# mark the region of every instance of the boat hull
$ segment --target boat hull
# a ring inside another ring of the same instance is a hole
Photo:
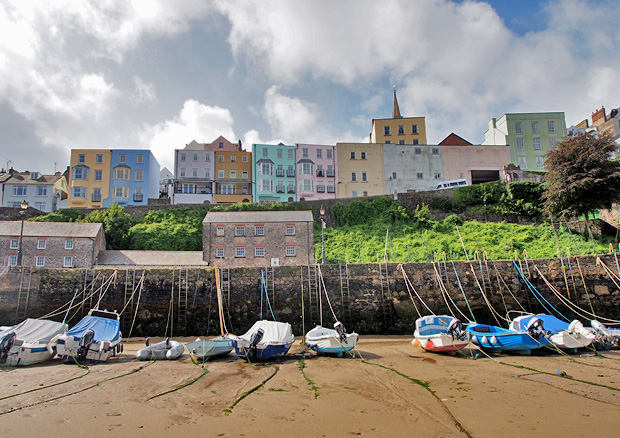
[[[283,356],[287,354],[290,348],[291,344],[282,344],[278,345],[274,344],[262,345],[258,346],[254,349],[250,348],[250,343],[239,340],[233,340],[233,345],[237,356],[243,358],[267,360]]]
[[[444,315],[432,315],[421,317],[416,320],[413,345],[418,345],[426,351],[430,352],[454,354],[469,345],[470,337],[467,332],[462,332],[460,337],[454,336],[447,331],[450,325],[456,318]]]
[[[245,334],[231,338],[236,352],[237,356],[244,358],[265,360],[280,357],[286,355],[295,340],[290,324],[286,323],[263,320],[256,322]]]
[[[546,338],[542,337],[535,339],[526,331],[517,331],[505,329],[499,327],[482,324],[474,324],[468,324],[467,330],[470,334],[472,343],[484,350],[497,353],[510,352],[527,355],[531,354],[532,350],[544,347],[548,342]]]
[[[0,364],[0,366],[26,366],[44,362],[52,359],[56,353],[56,348],[52,346],[52,351],[51,353],[46,345],[36,344],[27,344],[25,343],[20,346],[13,346],[10,350],[6,359],[5,363]]]
[[[306,334],[305,339],[306,346],[321,355],[333,355],[341,357],[347,352],[355,348],[359,337],[357,333],[345,334],[345,339],[341,341],[340,336],[336,330],[318,326]]]
[[[570,323],[561,320],[553,315],[545,314],[529,314],[525,313],[511,320],[509,328],[513,330],[521,331],[525,330],[529,322],[534,318],[541,320],[544,328],[548,333],[547,337],[550,344],[560,349],[574,351],[579,348],[586,347],[591,344],[594,338],[584,327],[582,323],[576,320]]]
[[[111,357],[115,356],[122,351],[121,338],[113,342],[107,341],[94,341],[89,347],[85,357],[79,359],[80,338],[72,337],[68,338],[66,337],[58,340],[57,347],[57,355],[61,360],[72,361],[74,360],[80,363],[100,363],[105,362]]]
[[[202,362],[211,359],[228,355],[234,348],[232,340],[227,336],[218,336],[206,339],[199,339],[193,342],[186,344],[186,347],[191,356],[197,361]]]
[[[21,323],[15,326],[6,329],[0,333],[0,366],[27,366],[47,361],[53,358],[56,354],[56,341],[67,329],[67,325],[63,323],[47,320],[32,319],[28,318]],[[12,344],[7,352],[7,340]]]

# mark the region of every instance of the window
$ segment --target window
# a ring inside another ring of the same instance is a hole
[[[327,168],[327,177],[333,177],[335,176],[334,169],[333,165],[328,165]]]
[[[96,154],[96,163],[103,163],[103,155],[101,154]]]
[[[231,155],[230,157],[230,161],[232,162],[236,162],[236,155]]]
[[[316,155],[317,159],[321,159],[322,157],[322,149],[317,149],[316,151]]]
[[[245,226],[241,226],[237,225],[239,226],[235,226],[235,236],[245,236]]]
[[[262,225],[256,225],[255,228],[255,235],[260,236],[264,236],[264,226]]]
[[[268,149],[266,148],[262,148],[262,157],[263,157],[267,158],[268,156]]]
[[[422,153],[422,149],[420,148],[415,148],[414,151],[415,155],[421,155]]]
[[[366,159],[366,153],[367,152],[363,151],[361,153],[361,159],[364,160]]]
[[[259,192],[269,192],[273,191],[273,181],[268,179],[262,179],[258,181],[258,188]]]
[[[85,163],[85,154],[79,154],[78,157],[78,162],[81,163]]]
[[[357,181],[357,177],[356,172],[352,172],[351,175],[351,181],[353,182]]]
[[[542,156],[536,156],[536,167],[539,169],[543,169],[544,167],[544,157]]]
[[[235,257],[245,257],[245,247],[241,246],[237,246],[239,247],[235,247]]]
[[[223,179],[224,177],[224,170],[220,169],[219,171],[218,169],[218,177],[219,179]]]
[[[223,247],[220,247],[216,248],[216,258],[224,258],[224,249]]]
[[[45,256],[36,256],[36,266],[39,267],[44,267],[45,265]]]
[[[218,225],[216,228],[216,236],[224,236],[224,226]]]
[[[93,202],[101,202],[101,188],[93,188],[92,199]]]
[[[18,259],[17,255],[9,255],[8,260],[8,265],[11,266],[17,266],[17,259]]]
[[[186,175],[186,170],[185,168],[181,168],[179,173],[181,174],[178,176],[182,177],[185,177]]]
[[[287,155],[288,159],[294,159],[294,150],[290,149],[287,151]]]
[[[404,135],[405,133],[404,125],[398,125],[398,134],[400,135]]]
[[[547,122],[548,128],[548,132],[551,133],[555,133],[554,125],[554,121],[549,121]]]
[[[285,235],[295,235],[295,225],[289,224],[288,223],[285,227]]]
[[[183,184],[182,187],[182,193],[189,194],[195,193],[196,191],[196,185],[192,184]]]
[[[37,243],[37,249],[42,250],[46,249],[46,240],[44,239],[39,239]]]
[[[335,193],[335,186],[333,181],[328,181],[327,190],[328,193]]]
[[[278,148],[277,151],[277,158],[283,158],[283,150],[280,148]]]
[[[10,244],[10,249],[19,249],[19,239],[11,239]]]
[[[230,173],[230,179],[236,179],[236,170],[231,170]]]
[[[25,196],[27,193],[27,186],[23,185],[24,186],[13,186],[13,196]]]
[[[136,163],[140,164],[144,163],[144,155],[142,154],[137,154],[136,157]]]
[[[219,188],[219,193],[222,194],[235,194],[236,192],[236,187],[232,185],[220,185]]]
[[[367,191],[363,191],[363,196],[366,197],[368,196],[368,192]]]
[[[119,157],[119,163],[126,163],[126,154],[120,154]]]
[[[289,256],[292,257],[296,256],[296,246],[294,245],[287,245],[286,248],[286,256],[289,257]]]
[[[432,154],[435,155],[439,155],[440,151],[439,148],[432,148]]]
[[[144,177],[144,170],[140,169],[136,169],[138,170],[135,170],[135,181],[143,181]]]
[[[197,153],[193,153],[192,156],[192,161],[198,161],[198,155]]]
[[[205,178],[211,178],[210,173],[210,169],[205,169]]]
[[[130,169],[124,168],[116,168],[114,171],[114,179],[117,180],[129,180],[130,178]]]
[[[40,202],[35,202],[35,208],[40,211],[45,211],[46,209],[46,204],[47,203],[43,202],[38,201]]]
[[[384,129],[384,135],[391,135],[390,128],[390,126],[385,126]]]
[[[557,145],[557,138],[555,137],[551,137],[549,138],[550,144],[551,149],[556,149]]]
[[[524,139],[523,137],[519,137],[516,139],[517,145],[517,150],[523,150],[525,149],[524,144]]]
[[[350,154],[350,159],[356,159],[356,155],[355,151],[351,151]]]
[[[312,175],[312,164],[310,163],[302,163],[300,170],[300,174],[305,175]]]
[[[417,172],[416,174],[416,178],[419,180],[423,180],[424,179],[424,175],[423,172]]]
[[[80,166],[77,166],[73,168],[73,179],[86,180],[88,180],[88,168]]]
[[[211,156],[208,152],[206,155],[205,153],[205,161],[207,162],[211,162]]]
[[[362,172],[361,177],[362,177],[362,181],[365,182],[367,182],[367,174],[366,172]]]
[[[77,187],[72,187],[72,197],[75,198],[86,198],[87,194],[87,190],[86,187],[82,187],[76,186]]]
[[[392,172],[392,179],[396,180],[397,178],[397,174],[396,172]]]
[[[411,131],[412,134],[418,134],[418,128],[417,124],[414,124],[410,127],[412,128]]]
[[[533,134],[538,134],[539,132],[538,127],[538,123],[536,121],[532,121],[531,123],[532,131]]]
[[[245,154],[242,158],[242,162],[247,163],[248,161],[248,156],[246,155]]]
[[[352,197],[357,197],[358,195],[357,191],[352,191]]]
[[[302,148],[302,157],[304,158],[308,158],[309,154],[308,156],[308,149],[306,148]]]
[[[47,186],[37,186],[36,191],[37,191],[36,195],[39,196],[47,196]]]
[[[295,193],[295,183],[293,182],[289,182],[287,188],[288,193]]]
[[[129,196],[129,189],[128,187],[120,186],[115,186],[114,189],[114,197],[117,198],[128,198]]]
[[[35,180],[39,178],[40,177],[38,172],[32,172],[31,171],[30,178]]]
[[[386,139],[385,144],[391,144],[391,140],[387,140]]]
[[[219,142],[218,145],[219,148],[223,148],[224,147],[224,143],[223,142]]]
[[[254,249],[254,253],[255,257],[264,257],[265,255],[265,248],[262,246],[256,246]]]
[[[225,158],[223,154],[220,154],[218,157],[218,162],[224,162],[225,160]]]
[[[419,140],[417,139],[413,139],[412,145],[413,143],[413,145],[417,145],[419,144]]]
[[[267,163],[262,163],[258,169],[259,171],[259,175],[272,175],[272,168],[271,164]]]
[[[248,179],[248,171],[242,171],[242,179]]]
[[[515,133],[518,134],[522,134],[522,127],[521,122],[515,122]]]
[[[519,167],[522,169],[526,169],[527,167],[527,162],[526,157],[522,156],[520,156],[519,159]]]
[[[136,202],[143,202],[143,189],[139,187],[134,189],[133,201]]]
[[[319,165],[321,164],[317,165],[317,175],[318,177],[322,177],[324,176],[323,165]]]
[[[533,139],[534,149],[537,150],[541,150],[541,144],[540,137],[534,137]]]
[[[196,178],[197,176],[198,178],[198,169],[196,168],[192,168],[192,177]],[[137,174],[137,171],[136,172]],[[137,181],[137,178],[136,179]]]
[[[435,173],[434,174],[434,179],[436,180],[440,180],[441,178],[441,173],[437,172]]]
[[[330,149],[328,149],[327,152],[327,159],[333,159],[333,151]]]
[[[73,240],[69,239],[67,240],[65,240],[64,250],[72,250],[74,247]]]
[[[399,140],[399,145],[404,145],[405,144],[405,140],[401,140],[403,139]]]
[[[309,179],[303,179],[301,183],[301,187],[300,189],[304,191],[313,191],[313,181]]]
[[[186,155],[185,153],[181,153],[180,156],[180,161],[186,161]]]
[[[102,181],[102,170],[95,170],[94,173],[94,180],[97,181]]]

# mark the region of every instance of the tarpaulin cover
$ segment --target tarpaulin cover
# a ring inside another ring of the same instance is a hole
[[[120,337],[120,324],[118,320],[111,319],[87,315],[70,330],[67,333],[68,336],[72,336],[80,339],[86,330],[91,329],[94,331],[94,340],[97,341],[104,341],[102,340],[114,341]]]
[[[262,321],[258,321],[244,334],[239,337],[250,342],[252,336],[259,328],[263,328],[264,334],[260,344],[267,343],[278,343],[289,344],[294,342],[294,336],[292,333],[292,329],[290,324],[286,323],[263,320]]]
[[[21,340],[26,343],[48,343],[54,336],[65,333],[68,328],[67,324],[49,320],[42,320],[29,318],[1,333],[6,334],[12,331],[16,333],[16,339]]]

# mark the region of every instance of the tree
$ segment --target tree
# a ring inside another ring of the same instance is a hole
[[[543,196],[545,211],[549,217],[574,216],[584,215],[586,228],[592,238],[589,220],[589,214],[600,208],[610,208],[612,203],[620,201],[620,163],[610,160],[610,154],[616,149],[617,145],[609,134],[603,134],[596,137],[588,132],[568,137],[557,145],[557,149],[549,151],[546,155],[545,164],[548,170],[544,180],[549,184]]]
[[[124,212],[124,209],[115,202],[109,207],[102,210],[96,210],[90,213],[83,221],[93,223],[103,223],[107,249],[113,250],[130,249],[130,244],[129,229],[134,225],[135,221],[130,215]]]

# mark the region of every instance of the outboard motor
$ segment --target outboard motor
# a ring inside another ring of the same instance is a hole
[[[91,329],[87,329],[84,333],[80,339],[79,343],[79,347],[77,351],[77,356],[80,361],[84,360],[86,357],[90,347],[94,340],[95,332]]]
[[[463,323],[462,325],[461,321],[455,318],[452,321],[449,325],[447,331],[448,334],[452,335],[452,339],[464,340],[466,336],[466,332],[464,330]]]
[[[0,363],[4,364],[7,360],[8,356],[10,350],[14,344],[16,339],[16,334],[13,330],[4,336],[0,341]]]
[[[145,345],[146,347],[150,346],[150,340],[148,336],[145,341]]]
[[[339,321],[338,321],[334,324],[334,328],[337,333],[338,333],[340,340],[341,343],[347,343],[346,330],[344,325]]]
[[[264,330],[260,327],[256,332],[252,334],[250,341],[250,344],[248,354],[249,356],[254,357],[256,356],[256,351],[257,345],[262,339],[264,335]]]
[[[541,336],[545,336],[550,335],[550,332],[545,331],[542,320],[538,318],[534,317],[529,322],[526,327],[527,330],[532,338],[536,340],[540,338]]]

